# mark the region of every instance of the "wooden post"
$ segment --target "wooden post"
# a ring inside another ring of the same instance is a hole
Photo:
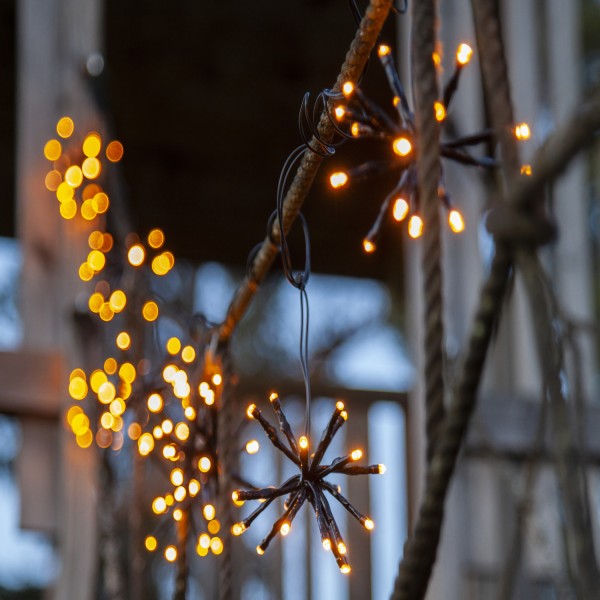
[[[79,128],[89,128],[96,122],[83,78],[86,57],[100,48],[99,2],[95,0],[23,0],[17,3],[18,74],[17,105],[17,227],[23,253],[23,272],[21,282],[21,312],[24,332],[23,343],[25,352],[42,351],[63,355],[68,366],[76,351],[72,318],[75,294],[78,289],[77,268],[86,256],[85,238],[89,227],[77,219],[68,223],[60,219],[55,200],[44,186],[44,178],[49,166],[42,152],[45,141],[55,135],[54,126],[60,116],[70,113]],[[44,423],[45,433],[41,433],[39,422],[34,425],[23,419],[24,440],[40,440],[42,436],[57,435],[59,442],[55,448],[44,447],[39,456],[50,457],[54,451],[58,459],[56,483],[57,497],[55,520],[61,567],[54,593],[54,598],[86,600],[94,597],[95,539],[95,452],[79,450],[67,429],[52,422]],[[23,497],[51,497],[53,492],[43,487],[44,481],[26,478]],[[65,392],[61,399],[61,411],[67,400],[68,369],[62,369],[60,386]],[[44,397],[39,397],[40,410],[47,410]]]

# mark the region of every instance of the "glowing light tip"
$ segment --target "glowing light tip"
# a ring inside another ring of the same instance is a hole
[[[398,197],[395,202],[393,206],[393,216],[396,221],[400,222],[405,219],[409,211],[409,205],[407,201],[402,197]]]
[[[282,536],[286,536],[289,533],[291,525],[287,522],[285,522],[281,525],[280,532]]]
[[[463,66],[467,64],[471,60],[473,52],[472,48],[466,43],[461,43],[457,49],[456,55],[456,59],[459,65]]]
[[[339,542],[341,543],[338,543],[338,550],[340,554],[345,555],[347,551],[347,549],[344,543],[343,542]]]
[[[370,254],[374,252],[376,248],[375,244],[369,240],[364,238],[363,243],[363,248],[365,252],[365,253]]]
[[[438,122],[442,122],[445,119],[446,115],[446,109],[443,103],[438,101],[434,102],[434,107],[435,117]]]
[[[128,260],[132,266],[140,266],[144,262],[145,256],[145,251],[142,245],[136,244],[129,249],[128,254]]]
[[[378,51],[378,56],[381,57],[388,55],[391,53],[391,48],[387,45],[383,44],[379,46]]]
[[[308,448],[309,444],[309,441],[307,437],[306,436],[302,436],[299,440],[299,444],[300,448],[304,450]]]
[[[337,106],[334,110],[334,113],[337,120],[342,120],[344,117],[346,112],[345,108],[341,106]]]
[[[257,554],[261,556],[264,555],[264,550],[261,546],[257,546],[256,549]]]
[[[242,534],[246,529],[246,528],[243,523],[237,523],[232,526],[232,531],[233,535],[238,536]]]
[[[343,84],[342,89],[344,96],[349,97],[354,91],[355,87],[353,83],[351,82],[347,82]]]
[[[374,522],[370,518],[366,518],[364,522],[364,527],[368,530],[373,530],[374,528]]]
[[[250,404],[247,409],[246,413],[248,418],[254,418],[254,412],[256,409],[256,405],[254,404]]]
[[[531,134],[531,130],[527,123],[521,123],[516,126],[514,132],[515,130],[515,135],[518,140],[526,140],[530,138]]]
[[[324,550],[329,551],[331,550],[331,541],[327,538],[323,540],[322,543]]]
[[[412,150],[412,145],[409,139],[402,136],[397,138],[393,141],[393,145],[392,145],[394,153],[402,157],[406,157]]]
[[[175,547],[173,546],[168,546],[165,550],[165,556],[166,560],[170,562],[174,562],[176,560],[177,556],[177,551]]]
[[[345,564],[341,566],[340,570],[342,574],[348,574],[351,572],[351,568],[350,565],[346,564]]]
[[[361,450],[359,449],[355,449],[351,454],[351,459],[354,461],[360,460],[362,458],[363,454]]]
[[[386,466],[383,464],[379,464],[378,466],[378,470],[379,474],[384,474],[386,471]]]
[[[251,455],[255,454],[259,451],[260,447],[259,442],[256,440],[251,440],[247,442],[246,447],[246,452]]]
[[[527,164],[521,166],[520,172],[522,175],[531,176],[532,172],[532,168],[531,165]]]
[[[451,229],[454,233],[459,233],[463,231],[465,227],[464,221],[459,211],[455,210],[451,210],[448,216],[448,222]]]
[[[344,403],[342,401],[338,401],[336,404],[336,409],[340,411],[343,411],[344,409]]]
[[[348,182],[348,175],[344,172],[336,172],[331,175],[329,180],[332,188],[337,189],[344,187]]]
[[[270,402],[273,402],[278,399],[278,394],[275,392],[274,392],[270,394],[269,398]]]
[[[340,415],[344,420],[346,420],[348,419],[348,415],[347,411],[343,410]]]
[[[234,503],[239,501],[239,496],[238,491],[233,491],[231,496]]]
[[[410,237],[416,239],[422,235],[423,229],[423,222],[421,218],[417,215],[413,215],[409,221],[408,230]]]

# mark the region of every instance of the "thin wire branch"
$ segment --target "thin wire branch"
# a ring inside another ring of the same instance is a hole
[[[516,524],[507,554],[498,589],[497,600],[511,600],[513,592],[517,579],[522,556],[523,542],[527,524],[533,505],[533,498],[538,468],[539,458],[543,451],[546,431],[548,407],[544,390],[544,395],[539,413],[537,428],[530,455],[525,466],[525,479],[523,492],[516,508]]]
[[[271,236],[266,237],[252,262],[251,273],[245,277],[236,290],[225,319],[219,330],[220,341],[224,342],[230,338],[237,325],[249,307],[257,291],[259,285],[264,279],[279,252],[277,245],[279,238],[279,224],[274,222]],[[357,81],[363,71],[367,61],[391,8],[391,0],[371,0],[350,47],[332,92],[340,93],[344,81]],[[307,150],[304,156],[284,200],[283,207],[283,229],[287,234],[295,220],[311,188],[324,157]],[[318,128],[319,138],[329,144],[336,133],[325,109],[319,120]],[[313,144],[318,147],[318,140]]]
[[[598,571],[592,534],[589,503],[583,482],[586,475],[573,437],[565,393],[561,378],[564,374],[562,352],[556,332],[548,294],[549,287],[537,257],[529,251],[520,251],[517,255],[517,260],[527,291],[542,372],[553,414],[552,424],[556,449],[556,469],[565,520],[565,549],[573,586],[579,598],[585,599],[594,597],[600,587],[600,575]]]

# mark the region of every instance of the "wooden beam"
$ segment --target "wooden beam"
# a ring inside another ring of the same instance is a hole
[[[62,377],[64,366],[63,358],[59,352],[46,351],[23,350],[19,352],[0,352],[0,380],[2,384],[0,388],[0,412],[8,415],[41,419],[59,419],[61,400],[67,393],[62,386]]]

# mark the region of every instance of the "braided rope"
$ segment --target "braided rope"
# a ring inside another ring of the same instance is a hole
[[[508,253],[500,246],[494,258],[489,277],[483,288],[470,339],[466,357],[453,399],[441,428],[440,435],[428,470],[424,498],[413,534],[407,543],[391,597],[394,600],[414,600],[424,597],[437,552],[444,512],[444,501],[455,466],[457,458],[473,409],[487,351],[502,304],[508,280],[510,262]]]
[[[437,552],[443,520],[445,499],[458,456],[476,402],[476,393],[494,326],[499,316],[512,262],[508,244],[499,240],[488,279],[483,288],[463,368],[428,471],[424,498],[412,538],[407,543],[392,595],[392,600],[421,598],[425,595]],[[592,141],[594,132],[600,125],[600,103],[598,97],[583,115],[578,115],[564,128],[551,137],[537,155],[532,168],[545,176],[522,182],[515,179],[518,168],[518,155],[512,135],[513,118],[506,64],[498,20],[494,1],[478,0],[473,7],[486,89],[496,129],[499,133],[506,175],[509,185],[508,208],[519,207],[525,210],[535,208],[539,193],[545,184],[561,172],[580,149]],[[561,143],[563,136],[567,141],[566,145]]]
[[[510,185],[519,172],[520,168],[517,145],[513,133],[513,127],[515,122],[511,97],[508,70],[498,11],[498,3],[494,0],[473,0],[471,2],[483,76],[483,80],[486,98],[488,102],[492,124],[498,138],[501,150],[503,171]]]
[[[465,359],[458,382],[453,391],[452,398],[427,477],[424,499],[412,537],[407,544],[391,598],[395,600],[420,598],[424,596],[435,558],[443,519],[443,505],[462,440],[475,404],[475,397],[493,327],[500,309],[511,262],[506,244],[498,243],[488,279],[482,291]],[[537,153],[532,165],[534,176],[520,179],[507,198],[507,207],[528,209],[535,204],[543,187],[552,181],[566,169],[576,154],[595,140],[594,133],[600,129],[600,94],[597,94],[547,140]]]
[[[436,68],[432,58],[436,44],[436,0],[413,2],[412,40],[413,44],[415,91],[415,112],[418,135],[417,157],[419,198],[425,225],[423,240],[424,247],[422,265],[424,289],[425,332],[424,337],[424,381],[426,417],[427,457],[431,460],[444,416],[444,352],[442,259],[438,187],[441,172],[439,142],[440,129],[434,113],[434,104],[439,97]]]
[[[391,0],[371,0],[348,51],[332,92],[340,92],[344,82],[350,81],[356,82],[364,69],[368,58],[377,40],[391,7]],[[279,238],[279,225],[277,221],[273,224],[272,235],[266,237],[255,256],[251,268],[251,273],[245,277],[236,290],[225,319],[219,330],[220,341],[224,342],[230,338],[237,324],[244,315],[256,293],[259,285],[264,279],[279,252],[277,245]],[[321,155],[306,151],[283,203],[283,232],[288,233],[300,210],[312,186],[323,159]],[[329,144],[335,136],[335,130],[324,109],[321,115],[317,128],[319,138]],[[314,137],[310,145],[319,148],[320,143]]]

